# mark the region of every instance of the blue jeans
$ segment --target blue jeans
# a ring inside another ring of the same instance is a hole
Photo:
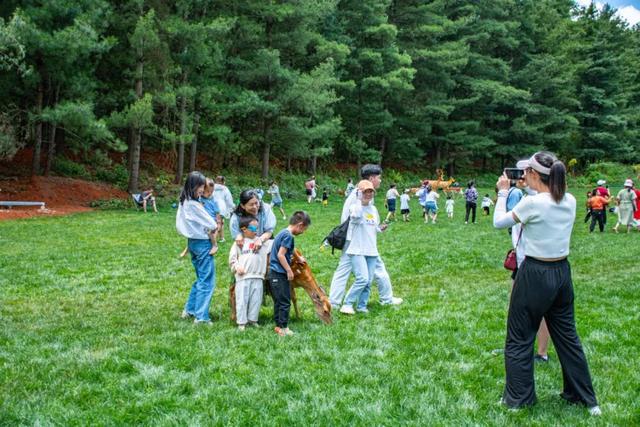
[[[329,297],[331,305],[335,307],[340,306],[344,297],[347,283],[352,270],[351,256],[346,254],[350,242],[348,240],[344,247],[337,267],[332,278]],[[393,295],[392,287],[389,275],[382,259],[378,255],[374,274],[374,278],[378,286],[380,302],[386,304],[391,302]]]
[[[352,270],[355,276],[355,280],[344,301],[344,305],[353,306],[354,303],[358,302],[357,309],[362,309],[366,308],[370,292],[371,284],[374,277],[378,256],[348,255],[351,261]]]
[[[210,240],[194,239],[188,239],[188,247],[191,254],[193,264],[196,274],[196,279],[192,286],[189,296],[184,309],[188,313],[194,315],[197,320],[205,321],[210,320],[209,315],[209,308],[215,285],[215,265],[212,257],[209,253],[212,247]]]

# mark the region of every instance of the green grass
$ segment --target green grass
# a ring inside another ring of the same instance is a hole
[[[299,293],[303,318],[290,323],[297,336],[282,340],[271,331],[272,306],[262,307],[262,329],[238,332],[228,320],[227,290],[230,276],[225,265],[230,243],[224,243],[217,259],[217,285],[211,309],[214,326],[201,328],[178,318],[194,276],[190,260],[176,258],[186,242],[174,231],[175,211],[167,209],[156,215],[132,211],[110,211],[0,223],[0,425],[285,425],[601,425],[640,425],[639,320],[640,293],[639,234],[589,233],[579,220],[573,234],[571,259],[574,277],[577,322],[604,417],[594,421],[584,408],[566,405],[558,396],[562,383],[560,365],[552,348],[550,365],[536,366],[537,406],[514,413],[497,405],[504,383],[503,357],[491,351],[503,347],[510,280],[501,264],[510,242],[505,231],[494,230],[488,217],[480,217],[478,225],[463,225],[464,203],[458,199],[454,221],[448,221],[442,209],[439,225],[422,224],[414,211],[413,223],[394,223],[378,242],[397,294],[406,300],[401,307],[381,307],[373,291],[369,314],[346,318],[335,313],[333,326],[324,326],[314,315],[309,299]],[[308,208],[314,222],[307,233],[295,239],[327,292],[339,255],[317,250],[323,237],[337,222],[342,201],[333,197],[329,207],[288,202],[286,209]]]

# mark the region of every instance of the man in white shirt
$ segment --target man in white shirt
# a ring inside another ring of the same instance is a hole
[[[233,198],[230,191],[225,184],[225,177],[220,175],[216,177],[214,190],[213,194],[213,198],[220,210],[220,220],[218,224],[218,242],[224,242],[224,218],[228,219],[233,211],[235,206],[234,205]]]

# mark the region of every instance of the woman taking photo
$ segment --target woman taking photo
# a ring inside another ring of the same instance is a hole
[[[268,205],[263,203],[259,200],[258,196],[254,190],[245,190],[240,195],[239,203],[230,219],[230,228],[231,234],[238,246],[242,247],[244,238],[239,226],[239,218],[247,216],[251,216],[256,218],[258,222],[258,229],[257,233],[258,239],[254,244],[256,253],[264,243],[271,238],[276,225],[276,218],[271,209]]]
[[[203,195],[206,179],[201,173],[194,171],[188,175],[181,193],[176,219],[176,227],[179,233],[188,239],[188,247],[196,275],[196,279],[192,287],[181,317],[185,319],[195,317],[194,323],[210,324],[209,309],[210,303],[215,287],[215,267],[213,257],[210,253],[213,245],[210,240],[210,234],[216,230],[217,224],[215,219],[208,214],[199,198]]]
[[[509,188],[509,179],[503,174],[496,183],[499,190],[494,217],[494,227],[505,228],[521,223],[525,259],[520,267],[516,276],[509,307],[505,348],[506,383],[502,403],[511,408],[518,408],[536,403],[533,367],[533,344],[541,319],[545,319],[562,368],[564,387],[561,397],[572,403],[583,403],[592,415],[601,415],[593,388],[587,362],[576,329],[574,314],[574,296],[570,266],[568,260],[570,237],[576,214],[576,202],[574,197],[566,192],[566,170],[564,164],[549,152],[538,152],[529,159],[518,162],[517,167],[525,171],[524,179],[527,185],[538,193],[522,200],[510,212],[506,212],[506,200]]]

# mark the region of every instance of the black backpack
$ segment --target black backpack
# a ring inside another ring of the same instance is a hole
[[[343,250],[347,239],[347,233],[349,225],[350,220],[348,218],[347,220],[334,228],[330,232],[325,238],[323,242],[325,242],[332,247],[332,255],[336,249]]]

